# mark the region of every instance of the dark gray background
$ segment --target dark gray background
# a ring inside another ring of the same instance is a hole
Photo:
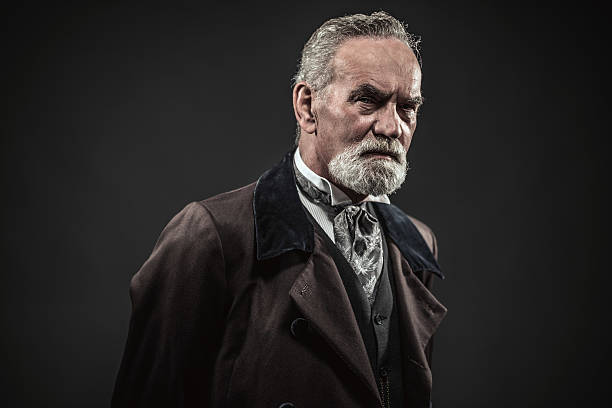
[[[436,295],[450,310],[438,333],[434,358],[434,407],[570,407],[603,406],[608,392],[610,269],[606,257],[609,246],[605,170],[609,90],[604,56],[610,52],[604,35],[610,23],[603,12],[582,1],[572,7],[535,2],[488,4],[484,2],[371,2],[351,0],[278,5],[190,2],[181,6],[148,2],[136,6],[117,1],[97,6],[65,3],[43,6],[28,2],[3,11],[2,40],[3,117],[2,162],[1,382],[0,403],[4,406],[107,407],[127,334],[129,312],[128,281],[147,258],[163,226],[186,204],[254,181],[290,148],[294,129],[290,83],[302,45],[314,29],[328,18],[352,12],[385,9],[407,23],[422,38],[425,104],[409,157],[413,168],[403,189],[391,199],[411,214],[427,222],[437,233],[442,267],[448,278],[436,285]]]

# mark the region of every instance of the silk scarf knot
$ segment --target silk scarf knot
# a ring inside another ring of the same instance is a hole
[[[311,201],[332,211],[336,214],[333,221],[333,227],[335,243],[338,248],[354,271],[370,303],[374,302],[376,283],[382,268],[382,242],[379,222],[376,217],[365,209],[365,205],[346,204],[342,205],[332,205],[331,195],[319,189],[298,170],[294,167],[298,187]]]

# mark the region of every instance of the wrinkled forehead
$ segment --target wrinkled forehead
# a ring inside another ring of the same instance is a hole
[[[350,83],[370,83],[388,92],[399,92],[411,95],[420,94],[421,72],[418,61],[414,53],[406,43],[394,38],[374,39],[365,37],[352,39],[343,43],[338,49],[332,61],[332,67],[334,74],[334,81],[339,81],[350,87]]]

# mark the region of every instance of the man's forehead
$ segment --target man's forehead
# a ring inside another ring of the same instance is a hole
[[[335,79],[346,81],[357,84],[369,83],[386,91],[391,91],[396,88],[411,94],[420,93],[421,71],[416,57],[408,45],[397,39],[393,38],[376,39],[364,37],[348,40],[339,47],[333,60],[333,66]]]

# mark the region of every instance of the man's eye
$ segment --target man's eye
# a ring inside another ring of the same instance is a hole
[[[373,104],[374,102],[374,100],[372,98],[364,96],[357,98],[358,103],[359,102],[360,102],[368,104]]]
[[[401,109],[404,111],[408,112],[412,112],[416,111],[416,107],[413,105],[401,105],[400,108]]]

